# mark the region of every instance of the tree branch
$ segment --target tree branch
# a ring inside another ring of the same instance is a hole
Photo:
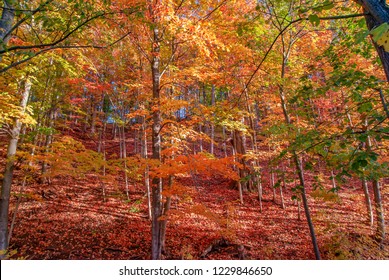
[[[30,11],[28,11],[32,13],[30,15],[26,16],[20,20],[5,34],[4,38],[5,38],[10,35],[15,30],[24,22],[29,18],[35,14],[40,11],[42,11],[42,8],[46,6],[52,2],[54,1],[52,0],[48,0],[40,5],[39,7],[34,10]],[[14,9],[12,10],[16,11],[18,10]]]
[[[289,22],[277,35],[272,42],[270,46],[266,52],[264,56],[246,83],[237,100],[233,106],[232,108],[234,108],[239,102],[241,98],[244,93],[248,88],[256,74],[260,69],[263,63],[264,63],[280,36],[284,34],[286,30],[288,30],[290,26],[299,22],[304,21],[309,21],[309,18],[299,18]],[[358,14],[343,15],[335,16],[323,17],[319,17],[320,20],[332,20],[345,19],[359,17],[367,15],[367,13],[360,13]]]
[[[15,46],[8,48],[4,50],[0,50],[0,55],[4,54],[5,53],[17,50],[39,49],[48,48],[52,47],[61,43],[67,39],[81,28],[89,23],[94,20],[105,16],[114,14],[127,12],[129,11],[110,12],[106,12],[100,11],[95,15],[86,20],[78,25],[73,29],[63,36],[57,40],[53,42],[45,44],[34,45],[26,46]],[[134,10],[130,13],[134,13],[138,10]]]
[[[116,44],[121,41],[129,35],[132,33],[128,32],[118,39],[108,45],[104,46],[92,45],[78,45],[62,46],[58,45],[49,47],[39,51],[28,57],[24,59],[18,61],[11,64],[6,67],[0,69],[0,74],[5,72],[12,68],[22,64],[46,52],[57,49],[82,49],[89,48],[102,49],[110,47]]]

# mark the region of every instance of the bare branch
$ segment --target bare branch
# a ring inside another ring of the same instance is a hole
[[[110,47],[116,44],[121,41],[129,35],[132,33],[128,32],[118,39],[108,45],[104,46],[92,45],[77,45],[63,46],[59,45],[53,46],[43,49],[24,59],[18,61],[11,64],[6,67],[0,69],[0,74],[5,72],[12,68],[22,64],[29,61],[34,58],[46,52],[57,49],[85,49],[87,48],[102,49]]]

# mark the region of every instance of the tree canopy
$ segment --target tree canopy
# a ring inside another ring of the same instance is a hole
[[[176,225],[186,215],[195,215],[221,229],[218,240],[201,252],[187,253],[194,248],[184,247],[181,257],[204,258],[222,244],[236,248],[240,259],[247,253],[241,237],[237,236],[239,222],[231,216],[251,205],[260,220],[266,215],[268,201],[280,206],[282,214],[297,206],[300,221],[300,202],[304,212],[304,228],[313,248],[311,258],[336,258],[339,249],[345,258],[371,258],[351,250],[362,239],[345,242],[340,227],[327,235],[330,223],[318,209],[324,203],[330,213],[334,203],[346,207],[345,198],[360,202],[364,208],[346,208],[351,213],[362,213],[368,228],[373,258],[388,258],[385,213],[388,203],[388,153],[389,10],[385,0],[336,1],[328,0],[243,1],[239,0],[129,0],[111,1],[45,0],[23,1],[3,0],[0,25],[0,140],[5,148],[1,150],[3,167],[0,213],[0,248],[3,258],[11,257],[12,253],[22,257],[28,250],[20,245],[17,222],[26,218],[17,212],[27,213],[34,204],[42,207],[54,197],[62,202],[78,199],[77,194],[63,193],[58,186],[82,185],[86,192],[98,197],[100,211],[109,211],[109,203],[115,202],[131,214],[142,208],[144,222],[150,229],[147,241],[151,250],[140,257],[156,259],[177,257],[171,245],[170,224]],[[216,185],[221,196],[214,204],[224,209],[222,214],[201,196],[211,190]],[[223,198],[223,192],[233,190],[235,199]],[[109,238],[121,238],[113,233]],[[261,253],[252,253],[254,259]],[[338,244],[336,238],[344,240]]]

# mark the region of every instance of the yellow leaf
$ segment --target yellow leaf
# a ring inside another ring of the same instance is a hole
[[[380,46],[382,46],[386,52],[389,52],[389,32],[387,31],[383,33],[381,37],[377,40],[377,44]]]

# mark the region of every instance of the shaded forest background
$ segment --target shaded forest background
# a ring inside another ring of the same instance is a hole
[[[389,259],[385,211],[389,205],[388,168],[389,117],[386,55],[388,50],[389,26],[384,15],[389,16],[385,1],[221,1],[217,0],[197,1],[88,1],[65,0],[61,1],[3,1],[0,34],[0,143],[1,165],[0,244],[2,258],[43,259]],[[382,7],[377,15],[373,7]]]

